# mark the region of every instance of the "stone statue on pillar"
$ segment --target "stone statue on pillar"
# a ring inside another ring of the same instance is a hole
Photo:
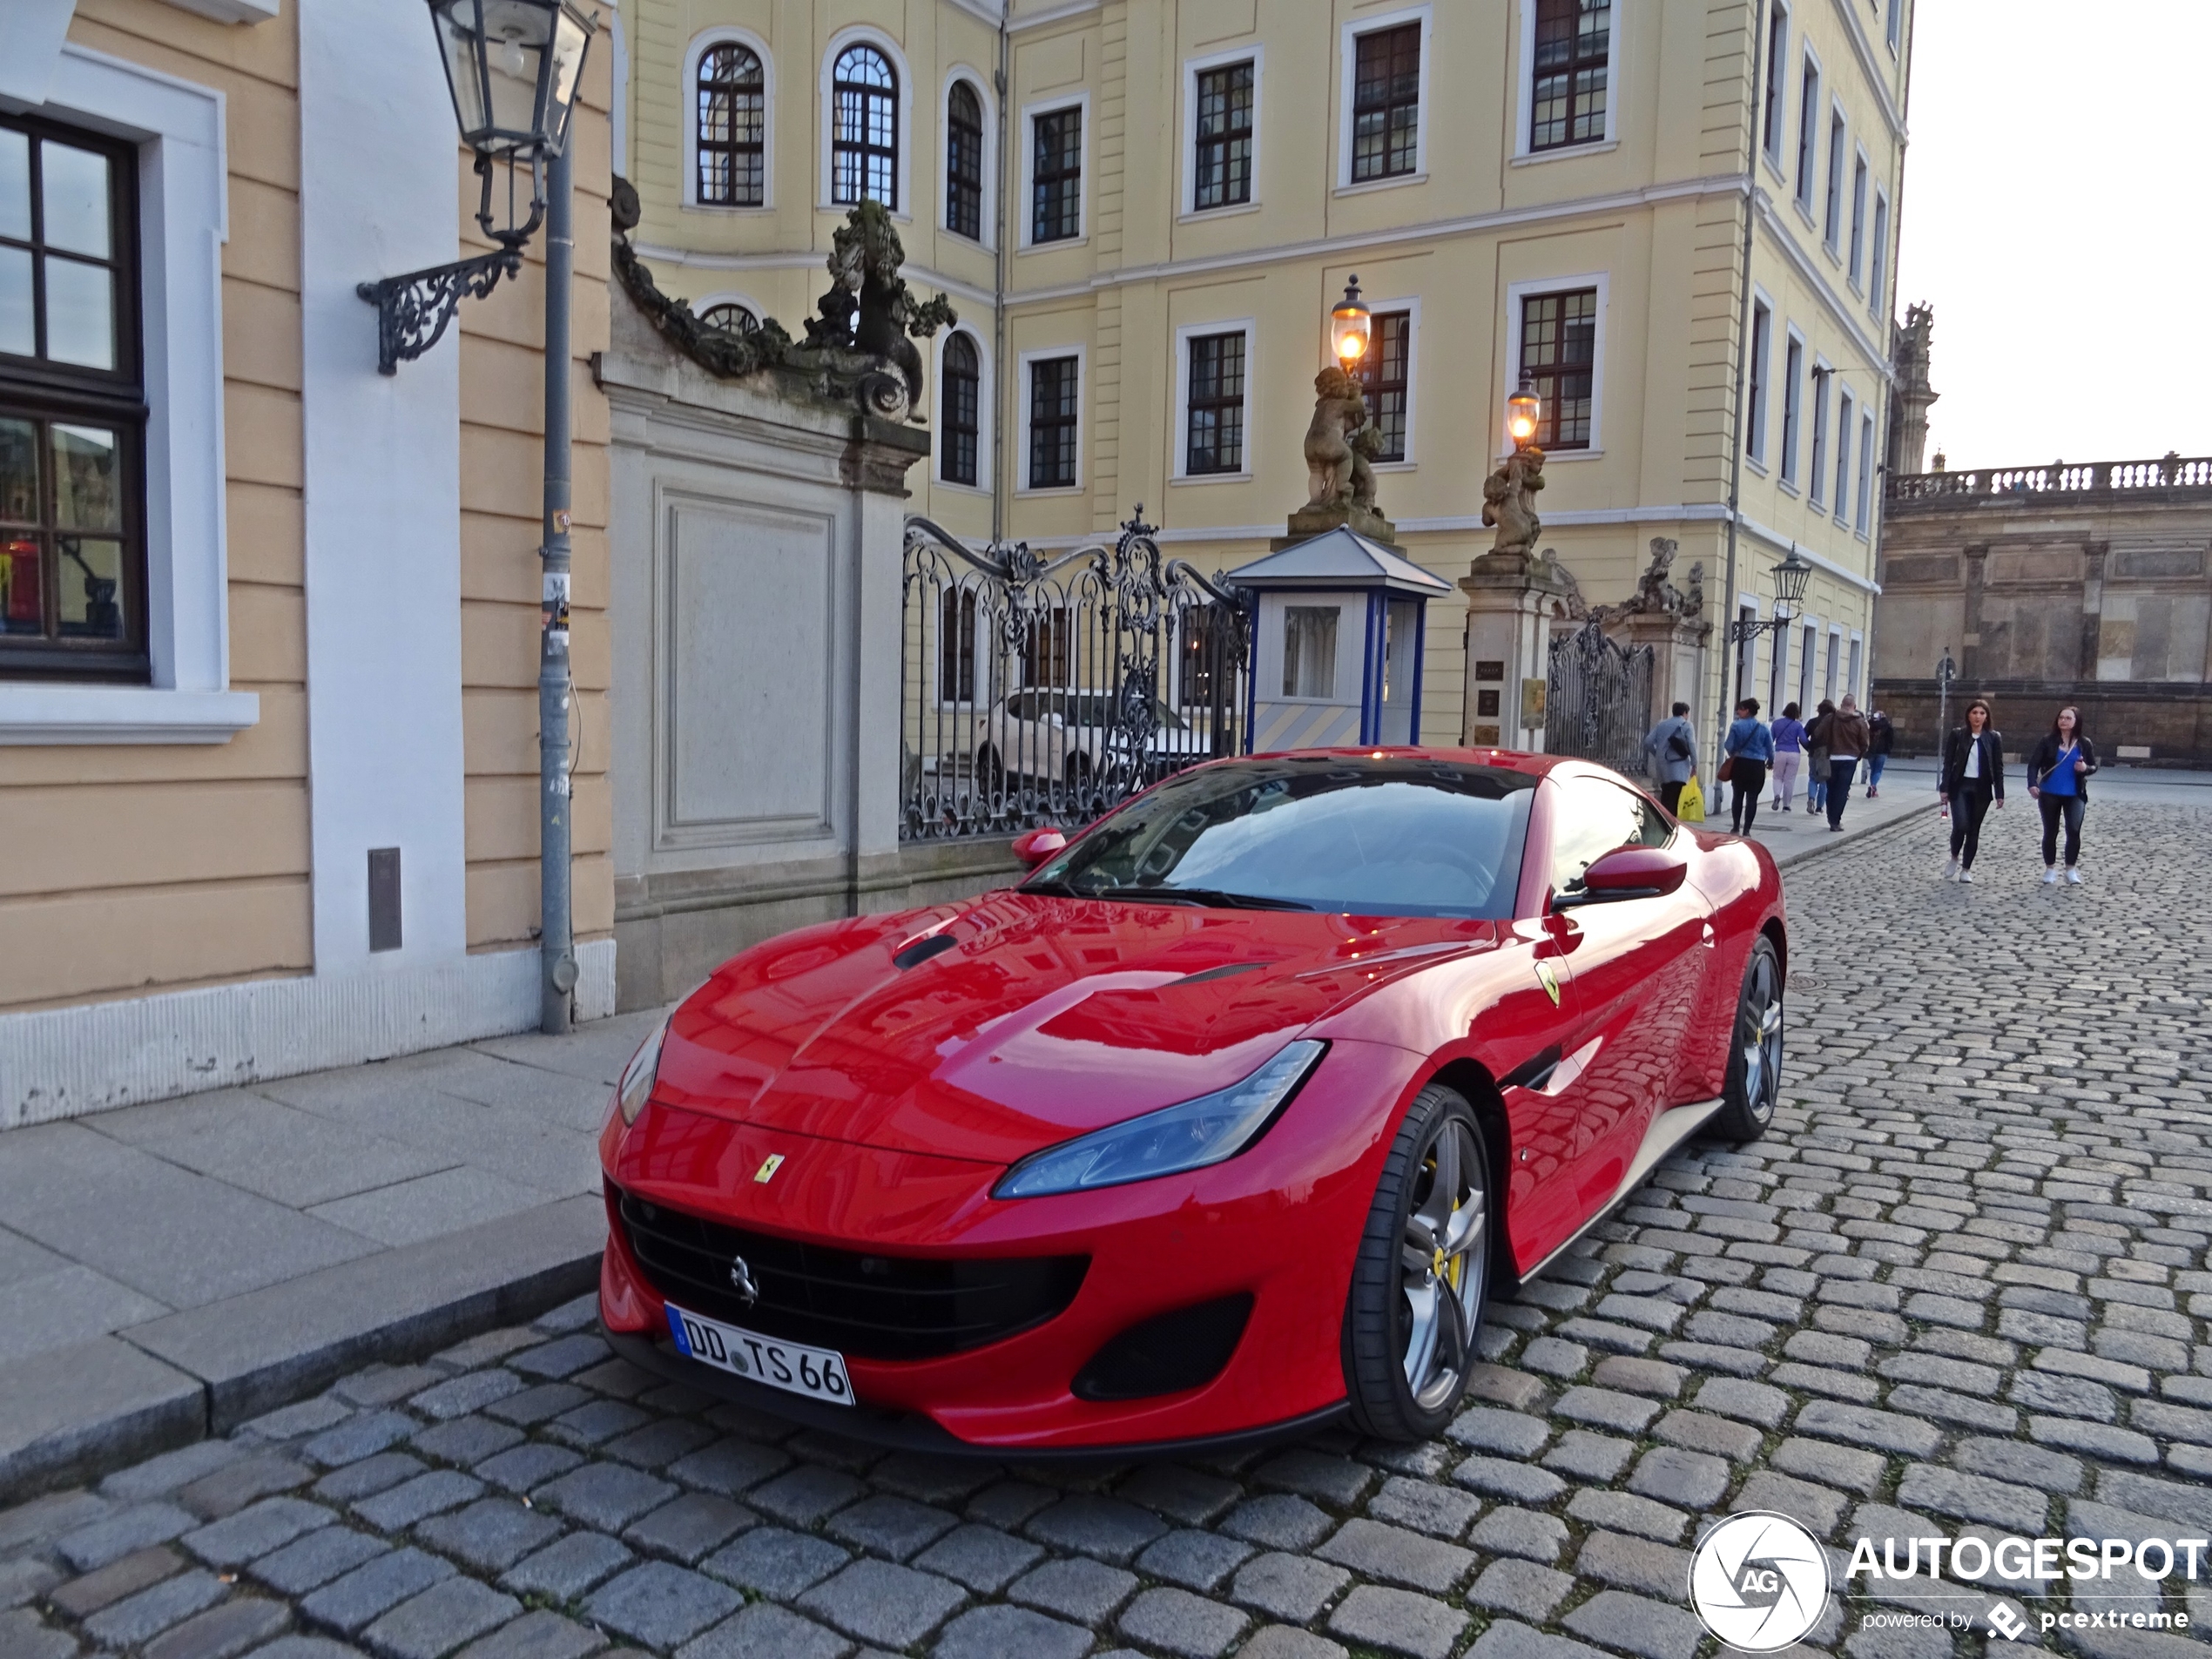
[[[1491,553],[1527,556],[1533,552],[1542,524],[1534,507],[1534,493],[1545,487],[1542,451],[1533,445],[1514,450],[1485,482],[1482,523],[1497,528]]]
[[[1341,526],[1379,541],[1394,543],[1395,526],[1378,509],[1372,459],[1380,450],[1384,435],[1371,418],[1359,382],[1341,368],[1327,368],[1315,377],[1316,405],[1303,448],[1309,471],[1309,500],[1289,518],[1288,530],[1292,540],[1321,534]]]

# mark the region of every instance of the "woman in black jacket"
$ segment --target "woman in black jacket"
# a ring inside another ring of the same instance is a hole
[[[1952,730],[1945,739],[1939,790],[1948,804],[1952,825],[1948,877],[1970,884],[1982,822],[1993,800],[2001,808],[2004,800],[2002,738],[1990,725],[1990,705],[1978,698],[1967,705],[1965,726]]]
[[[2046,885],[2060,880],[2056,865],[2060,825],[2065,825],[2065,874],[2067,883],[2080,884],[2078,865],[2081,826],[2087,801],[2087,779],[2099,768],[2094,748],[2081,731],[2077,710],[2069,707],[2060,710],[2051,732],[2042,738],[2027,760],[2026,772],[2029,795],[2037,800],[2042,819]]]

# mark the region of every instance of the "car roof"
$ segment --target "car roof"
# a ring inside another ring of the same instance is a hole
[[[1434,760],[1520,772],[1540,778],[1563,765],[1592,765],[1572,757],[1499,748],[1376,745],[1372,746],[1287,750],[1229,758],[1234,759],[1325,759],[1338,760],[1386,759]]]

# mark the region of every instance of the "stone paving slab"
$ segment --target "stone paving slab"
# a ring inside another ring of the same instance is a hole
[[[259,1659],[466,1653],[473,1659],[644,1650],[680,1659],[851,1659],[896,1651],[921,1659],[1695,1659],[1715,1653],[1686,1606],[1690,1546],[1716,1518],[1752,1507],[1792,1514],[1828,1541],[1839,1575],[1857,1539],[1982,1538],[2048,1529],[2134,1540],[2212,1534],[2212,898],[2193,879],[2212,853],[2212,812],[2136,803],[2091,820],[2085,888],[2043,889],[2025,813],[1991,825],[1977,886],[1943,884],[1940,826],[1915,816],[1791,870],[1791,1061],[1777,1125],[1753,1145],[1696,1143],[1520,1301],[1494,1307],[1467,1406],[1437,1443],[1389,1447],[1336,1430],[1270,1453],[1066,1474],[882,1453],[659,1385],[604,1357],[586,1297],[527,1325],[489,1326],[414,1365],[368,1364],[229,1434],[0,1514],[0,1653],[64,1656],[105,1631],[160,1659],[249,1631]],[[2005,1599],[2032,1617],[2020,1646],[2137,1659],[2202,1652],[2212,1581],[2149,1588],[2127,1575],[2018,1598],[1995,1580],[1853,1583],[1797,1652],[1871,1659],[1988,1659],[1987,1612]],[[2111,1623],[2137,1615],[2192,1620],[2185,1633]],[[2107,1621],[2046,1635],[2040,1612]],[[1956,1613],[1972,1629],[1881,1622]]]

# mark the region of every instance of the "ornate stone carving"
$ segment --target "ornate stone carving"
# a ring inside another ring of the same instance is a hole
[[[1509,455],[1485,482],[1482,523],[1497,528],[1491,554],[1528,556],[1533,551],[1542,524],[1534,507],[1534,494],[1545,487],[1543,451],[1531,445]]]
[[[1290,519],[1289,529],[1293,538],[1318,534],[1340,526],[1386,542],[1394,538],[1395,528],[1378,509],[1372,462],[1383,448],[1383,434],[1371,419],[1359,382],[1340,368],[1328,368],[1315,377],[1316,405],[1302,448],[1309,469],[1309,499]]]
[[[1678,542],[1668,537],[1653,537],[1649,543],[1649,561],[1639,578],[1635,592],[1621,604],[1590,607],[1586,614],[1605,625],[1633,617],[1662,617],[1682,622],[1696,622],[1703,617],[1704,604],[1703,562],[1692,563],[1684,588],[1677,589],[1668,577],[1679,550]]]
[[[637,222],[635,191],[618,179],[612,205],[618,234],[612,247],[616,276],[644,314],[672,346],[713,374],[733,379],[772,370],[799,380],[817,399],[838,404],[858,403],[867,414],[896,422],[919,419],[923,406],[922,359],[913,341],[958,320],[943,296],[918,303],[900,274],[904,252],[887,212],[873,200],[856,205],[835,233],[828,266],[833,280],[799,343],[772,318],[744,333],[703,324],[686,303],[663,293],[629,243],[626,233]]]

